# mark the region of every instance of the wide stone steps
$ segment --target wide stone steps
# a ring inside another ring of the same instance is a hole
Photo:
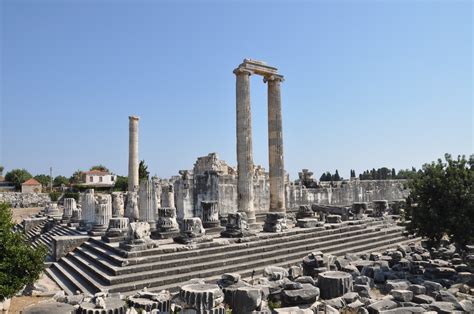
[[[157,248],[124,258],[123,251],[101,241],[92,238],[46,270],[52,278],[69,294],[77,290],[89,293],[105,290],[112,292],[131,292],[145,287],[154,289],[175,288],[181,283],[193,278],[219,278],[224,272],[237,272],[243,275],[251,275],[254,270],[258,275],[267,265],[290,265],[299,264],[304,256],[313,250],[321,250],[326,253],[341,254],[381,248],[408,240],[402,234],[403,228],[375,221],[362,225],[344,225],[337,229],[321,230],[321,228],[305,229],[296,228],[282,234],[262,233],[248,242],[217,246],[213,243],[203,244],[203,248],[177,252],[168,252],[164,249]]]
[[[139,264],[129,266],[119,267],[112,266],[107,262],[101,262],[96,254],[89,254],[89,252],[81,248],[71,254],[77,259],[86,258],[92,271],[98,270],[95,266],[99,261],[100,268],[105,270],[108,275],[116,275],[110,280],[97,271],[96,275],[100,276],[107,282],[113,284],[115,280],[124,281],[140,272],[152,272],[156,276],[160,275],[157,270],[161,271],[166,270],[167,274],[179,273],[183,266],[193,265],[194,268],[200,265],[212,267],[223,260],[230,259],[234,262],[241,260],[251,261],[257,259],[270,255],[287,254],[294,252],[309,250],[314,244],[308,243],[308,239],[292,239],[290,238],[283,242],[282,241],[272,244],[267,244],[266,241],[260,241],[261,245],[256,247],[249,247],[245,244],[223,247],[224,251],[213,253],[217,249],[199,250],[199,255],[188,256],[185,251],[180,254],[166,254],[173,259],[157,260],[159,261],[144,260]],[[332,234],[318,237],[318,243],[324,243],[329,245],[341,243],[343,241],[365,239],[368,229],[358,230]],[[377,234],[386,235],[386,231],[381,231]],[[291,247],[287,246],[291,242]]]
[[[352,247],[349,249],[338,250],[334,251],[321,249],[316,250],[321,250],[326,254],[330,254],[338,256],[342,256],[348,253],[366,253],[376,251],[381,251],[389,248],[393,248],[395,245],[402,244],[407,244],[412,242],[421,240],[421,238],[407,239],[406,237],[400,236],[390,240],[378,241],[374,242],[370,245],[365,245]],[[249,269],[242,269],[235,272],[240,274],[243,279],[250,279],[252,275],[257,276],[262,275],[264,270],[267,265]],[[293,265],[300,265],[302,261],[303,257],[307,255],[307,253],[295,259],[285,261],[272,264],[270,265],[287,268]],[[152,292],[158,292],[164,289],[172,291],[175,291],[179,289],[179,285],[175,283],[153,288],[147,289]],[[204,278],[206,282],[214,282],[220,279],[222,274],[202,277],[198,273],[197,275],[188,279],[197,278]]]
[[[258,268],[263,268],[269,265],[273,265],[290,261],[293,263],[300,261],[307,253],[316,250],[329,251],[339,249],[349,249],[353,246],[354,242],[338,245],[321,245],[314,247],[308,247],[307,250],[286,254],[272,254],[263,256],[257,260],[248,261],[244,258],[237,261],[231,259],[227,259],[213,266],[204,264],[194,265],[185,268],[181,267],[181,273],[173,274],[156,277],[155,273],[144,273],[141,280],[134,279],[129,281],[113,285],[109,288],[111,292],[123,292],[131,290],[129,285],[133,283],[134,289],[138,289],[163,286],[175,283],[184,282],[193,278],[205,278],[228,272],[235,272],[239,273],[247,271],[252,271]],[[381,242],[385,243],[397,237],[393,234],[389,234],[383,238]],[[373,240],[368,241],[366,239],[364,245],[371,245]],[[402,240],[403,236],[397,239]]]

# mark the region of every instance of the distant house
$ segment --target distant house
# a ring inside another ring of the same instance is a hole
[[[116,179],[117,176],[104,171],[97,170],[93,170],[91,171],[87,171],[82,173],[82,181],[81,185],[85,186],[96,187],[112,187],[115,185]]]
[[[0,191],[13,191],[15,190],[15,186],[10,182],[6,181],[5,180],[4,176],[1,176],[0,174]]]
[[[21,188],[21,192],[24,193],[41,193],[42,191],[42,185],[38,181],[33,178],[30,179],[22,183]]]

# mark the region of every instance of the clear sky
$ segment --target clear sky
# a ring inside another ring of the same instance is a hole
[[[163,177],[174,175],[181,169],[191,169],[197,157],[216,152],[232,165],[236,165],[235,94],[235,77],[232,72],[245,57],[261,60],[277,67],[286,80],[282,85],[283,127],[286,170],[294,180],[301,168],[310,168],[318,179],[323,171],[339,169],[341,175],[348,178],[351,167],[358,173],[368,168],[389,167],[402,168],[417,167],[443,156],[445,152],[470,155],[473,151],[473,6],[471,1],[171,1],[83,1],[1,0],[1,73],[0,162],[7,169],[26,168],[33,174],[48,173],[51,165],[55,174],[71,175],[73,171],[101,163],[116,173],[126,175],[128,155],[128,115],[140,115],[139,158],[145,160],[151,173]],[[251,77],[254,161],[268,169],[267,132],[267,87],[260,77]]]

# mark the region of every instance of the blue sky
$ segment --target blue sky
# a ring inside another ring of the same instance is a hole
[[[293,180],[301,168],[310,168],[318,179],[323,171],[339,169],[342,176],[348,177],[350,168],[360,172],[368,168],[387,166],[399,168],[417,167],[443,156],[445,152],[470,155],[473,151],[473,4],[469,1],[228,1],[83,1],[1,0],[0,162],[6,169],[25,168],[34,174],[47,173],[52,165],[55,174],[71,175],[73,171],[102,163],[116,173],[126,175],[128,152],[128,114],[140,115],[140,159],[145,159],[152,174],[164,177],[174,175],[181,169],[191,169],[197,157],[217,151],[221,158],[235,166],[235,77],[231,71],[247,57],[264,61],[279,68],[286,80],[282,85],[285,166]],[[251,77],[251,94],[253,126],[254,161],[268,169],[266,86],[259,77]]]

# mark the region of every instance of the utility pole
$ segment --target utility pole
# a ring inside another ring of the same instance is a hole
[[[52,192],[53,184],[52,169],[52,167],[50,167],[50,192]]]

